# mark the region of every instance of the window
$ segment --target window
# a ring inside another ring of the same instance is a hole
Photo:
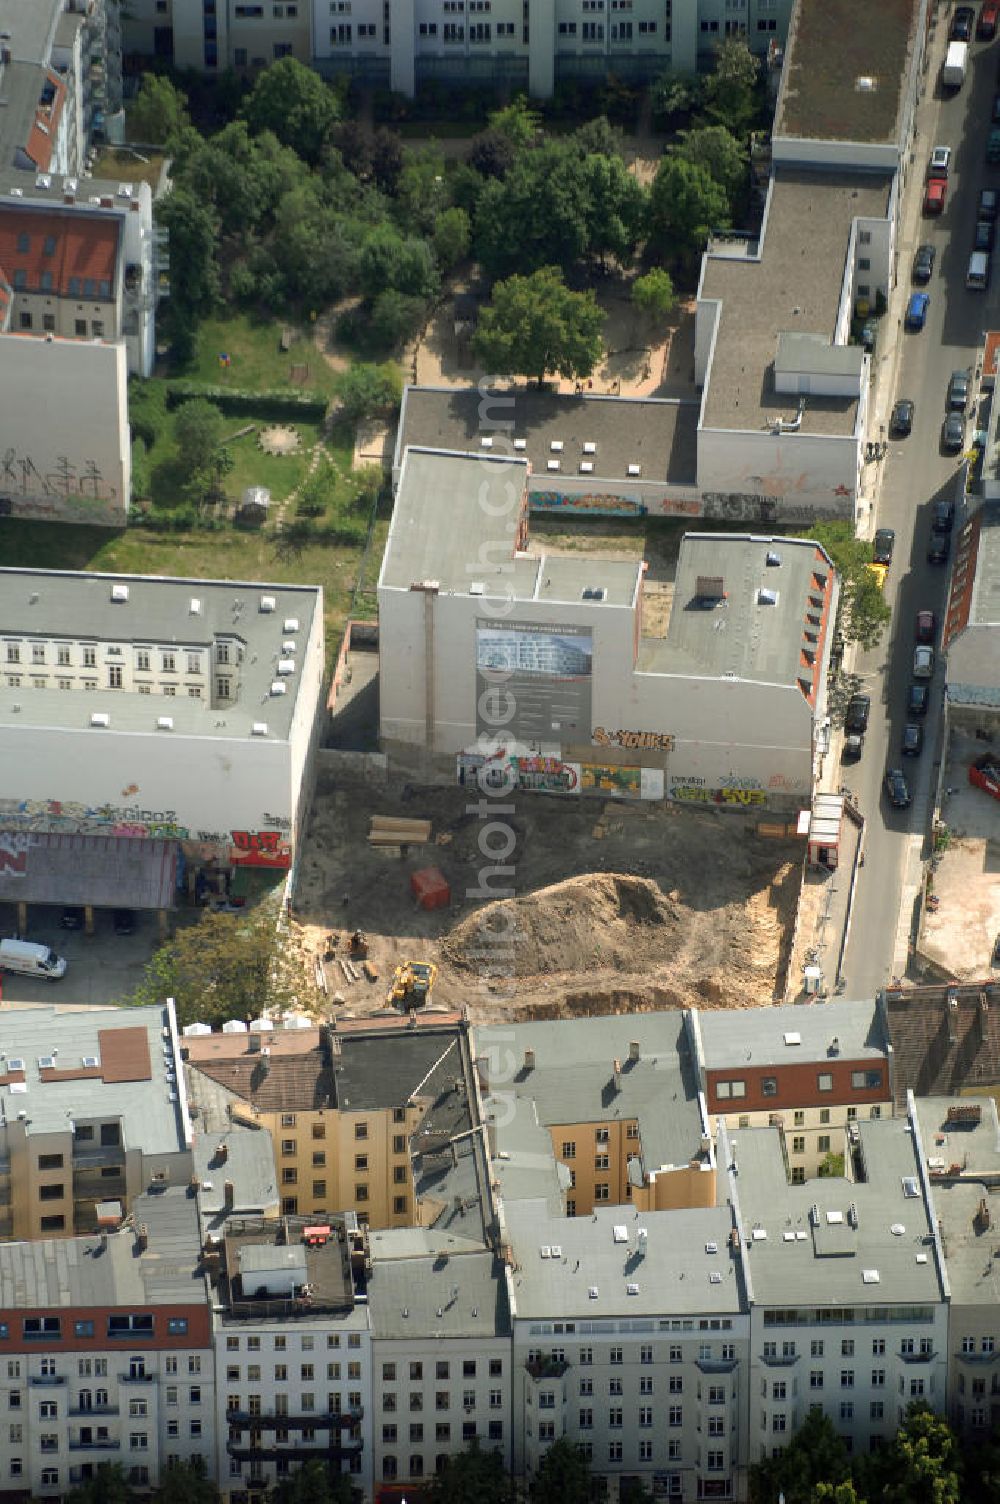
[[[607,1170],[609,1167],[609,1155],[605,1153],[595,1155],[594,1167],[598,1170]]]
[[[776,1077],[771,1076],[761,1077],[761,1091],[763,1096],[768,1097],[777,1095],[777,1081]]]
[[[608,1443],[608,1457],[609,1461],[621,1461],[623,1456],[623,1443],[620,1441],[613,1441]]]
[[[668,1378],[668,1392],[672,1394],[678,1394],[682,1392],[683,1388],[683,1379],[681,1375],[670,1375]]]
[[[612,1396],[621,1396],[623,1393],[623,1379],[614,1377],[609,1380],[609,1394]]]
[[[871,1370],[871,1383],[872,1387],[885,1387],[886,1377],[885,1369],[879,1368]]]
[[[854,1370],[849,1369],[841,1370],[840,1383],[842,1388],[854,1386],[854,1378],[855,1380]]]
[[[674,1429],[683,1425],[682,1414],[682,1405],[671,1405],[668,1409],[668,1425]]]
[[[820,1092],[830,1092],[833,1088],[833,1078],[831,1073],[819,1073],[817,1077],[817,1087]]]
[[[874,1420],[880,1420],[884,1418],[884,1401],[878,1400],[870,1402],[870,1418]]]
[[[830,1109],[824,1108],[819,1111],[819,1121],[821,1125],[825,1126],[830,1124]]]
[[[994,1339],[992,1336],[982,1337],[981,1344],[981,1352],[984,1354],[992,1354],[994,1351]],[[921,1351],[924,1351],[925,1345],[925,1341],[921,1341]],[[929,1350],[931,1344],[927,1343],[927,1349]]]
[[[608,1201],[610,1198],[610,1188],[608,1183],[599,1183],[595,1185],[595,1192],[594,1197],[595,1201]]]
[[[368,1137],[368,1127],[367,1122],[362,1121],[355,1124],[354,1135],[356,1140],[366,1140]]]
[[[787,1424],[787,1415],[783,1412],[772,1414],[772,1433],[782,1433],[786,1430]]]
[[[805,1136],[794,1136],[792,1140],[792,1150],[793,1154],[805,1154]]]
[[[641,1376],[639,1382],[639,1394],[645,1396],[652,1395],[654,1391],[654,1382],[652,1376]]]
[[[746,1085],[744,1080],[729,1080],[727,1081],[719,1081],[716,1085],[716,1094],[719,1099],[742,1098],[746,1096]]]
[[[843,1401],[840,1406],[840,1420],[845,1421],[853,1419],[854,1413],[854,1404],[850,1401]]]
[[[841,1344],[841,1356],[848,1357],[853,1357],[855,1350],[854,1339],[844,1339]]]
[[[814,1370],[810,1372],[810,1389],[822,1389],[824,1381],[824,1376],[822,1370]]]
[[[817,1148],[819,1153],[826,1153],[830,1152],[831,1144],[831,1135],[819,1135],[817,1141]]]
[[[327,1185],[326,1181],[321,1179],[312,1181],[312,1192],[314,1200],[321,1200],[325,1199],[327,1192]]]
[[[621,1346],[611,1346],[609,1353],[609,1362],[613,1365],[620,1365],[623,1361],[623,1350]]]
[[[61,1335],[61,1318],[53,1316],[24,1318],[22,1332],[24,1339],[29,1340],[44,1340],[59,1339]]]

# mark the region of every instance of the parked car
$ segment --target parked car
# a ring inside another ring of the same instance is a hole
[[[895,538],[894,530],[887,528],[879,528],[874,535],[873,546],[873,561],[877,564],[888,567],[891,563]]]
[[[972,38],[972,33],[975,20],[975,9],[971,6],[963,5],[957,7],[952,17],[949,35],[951,40],[956,41],[969,42]]]
[[[946,534],[951,532],[953,526],[955,513],[955,506],[953,501],[942,499],[933,502],[932,527],[933,532]]]
[[[997,217],[998,202],[996,190],[984,189],[979,192],[977,207],[977,219],[994,221]]]
[[[924,284],[929,281],[932,275],[936,257],[936,251],[934,246],[929,244],[920,245],[915,254],[912,269],[912,280],[919,284]]]
[[[908,689],[906,709],[907,715],[911,717],[924,717],[927,712],[929,700],[929,691],[927,685],[915,682],[910,684]]]
[[[909,807],[911,799],[907,783],[900,769],[888,768],[886,772],[884,782],[885,791],[888,799],[893,808],[900,809]]]
[[[875,350],[877,337],[877,322],[873,318],[865,321],[861,330],[860,341],[866,353],[873,354]]]
[[[863,733],[853,732],[846,732],[844,738],[842,749],[842,761],[856,761],[860,759],[864,747],[865,737]]]
[[[928,168],[928,177],[947,178],[949,171],[952,152],[949,146],[935,146],[931,153]]]
[[[915,404],[911,399],[898,399],[893,407],[890,420],[890,432],[898,436],[907,436],[912,432]]]
[[[901,754],[905,757],[915,757],[920,755],[923,747],[924,735],[923,726],[919,723],[907,723],[904,727],[901,740]]]
[[[927,549],[927,562],[933,565],[942,565],[947,563],[950,551],[950,536],[946,533],[932,532]]]
[[[942,429],[942,449],[948,453],[959,453],[964,446],[965,438],[965,423],[964,414],[951,412],[945,416]]]
[[[851,696],[846,710],[844,723],[846,732],[863,733],[868,729],[871,702],[870,696],[862,694],[856,694]]]
[[[133,934],[135,929],[135,912],[129,909],[116,909],[113,913],[113,928],[115,935],[126,936]]]
[[[930,299],[929,293],[913,293],[908,300],[905,317],[905,326],[908,331],[915,332],[921,331],[925,326]]]
[[[913,659],[913,675],[915,679],[929,679],[933,677],[935,662],[934,648],[922,644],[915,647]]]
[[[988,253],[992,252],[995,242],[995,223],[988,220],[981,220],[976,223],[974,235],[974,251]]]
[[[932,178],[926,183],[923,205],[923,214],[928,215],[938,215],[942,213],[945,205],[947,194],[947,181],[942,178]]]
[[[928,609],[917,610],[915,624],[915,639],[918,644],[933,644],[936,634],[936,618],[934,612]]]
[[[981,7],[976,26],[976,34],[978,39],[985,41],[991,40],[995,37],[1000,16],[1000,6],[993,0],[987,0]]]
[[[80,906],[67,906],[63,908],[60,920],[61,927],[68,930],[78,930],[84,928],[85,918],[85,909]]]
[[[953,372],[948,382],[946,406],[948,411],[957,412],[964,412],[968,402],[970,383],[968,372],[963,370]]]

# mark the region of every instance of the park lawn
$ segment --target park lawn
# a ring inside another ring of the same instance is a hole
[[[196,353],[183,374],[183,378],[217,386],[243,389],[312,391],[331,397],[335,386],[335,375],[314,342],[308,327],[304,329],[284,320],[260,321],[239,312],[205,319],[199,326]],[[308,366],[308,378],[302,383],[292,383],[291,372],[293,365]],[[287,326],[295,336],[288,352],[280,350],[281,333]],[[219,357],[225,353],[231,359],[228,366],[221,363]]]
[[[140,526],[121,531],[81,526],[64,526],[13,519],[0,519],[0,556],[6,566],[148,574],[249,582],[313,584],[324,589],[327,668],[333,664],[348,615],[361,560],[361,546],[309,541],[293,549],[277,535],[229,528],[212,532],[156,533]],[[363,615],[369,615],[388,525],[380,520],[366,565]]]
[[[309,465],[312,446],[323,436],[320,423],[297,420],[290,424],[301,435],[301,448],[288,456],[274,456],[264,453],[258,442],[259,431],[271,425],[267,421],[241,417],[227,417],[224,429],[225,442],[235,462],[233,471],[223,479],[224,488],[230,498],[238,500],[247,486],[264,486],[270,491],[273,503],[283,501],[304,479]],[[175,409],[163,415],[155,443],[149,453],[152,501],[156,510],[169,510],[187,502],[184,492],[185,472],[178,458],[174,438]],[[238,438],[233,437],[252,424],[253,431]]]

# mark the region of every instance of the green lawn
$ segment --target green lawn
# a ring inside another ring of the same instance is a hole
[[[152,152],[140,153],[134,149],[109,147],[99,154],[94,165],[93,172],[94,178],[123,182],[133,182],[146,181],[154,191],[158,184],[164,157],[163,152]]]
[[[221,387],[302,390],[311,390],[331,397],[335,384],[335,375],[312,340],[311,330],[280,321],[256,321],[243,313],[205,319],[200,326],[195,358],[183,374],[186,379],[202,381]],[[292,383],[291,372],[294,365],[309,367],[305,383]],[[286,326],[295,336],[288,352],[280,351],[280,338]],[[222,365],[219,358],[223,353],[231,357],[229,366]]]

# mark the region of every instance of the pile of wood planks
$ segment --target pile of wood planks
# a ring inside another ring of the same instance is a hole
[[[370,845],[397,847],[424,844],[431,840],[431,821],[390,816],[372,815],[368,840]]]

